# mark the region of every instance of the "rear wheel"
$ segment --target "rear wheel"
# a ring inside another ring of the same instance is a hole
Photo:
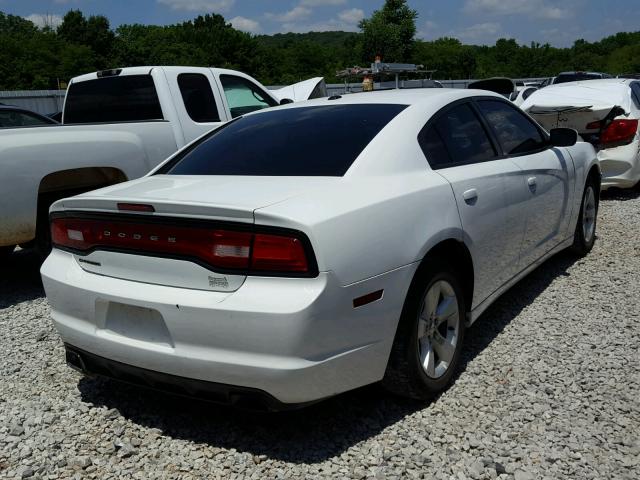
[[[51,195],[41,195],[38,202],[38,207],[36,225],[36,234],[35,245],[37,253],[43,261],[48,256],[51,251],[51,236],[49,224],[49,208],[52,203],[58,199]],[[64,199],[64,195],[58,197]]]
[[[418,274],[410,291],[399,324],[383,383],[386,388],[394,393],[417,399],[427,399],[441,391],[448,385],[458,365],[465,331],[465,307],[461,286],[455,272],[442,262],[433,261],[431,265]]]
[[[3,246],[1,247],[0,248],[0,259],[4,259],[8,257],[14,250],[16,246]]]
[[[599,193],[596,183],[590,180],[585,187],[581,204],[579,217],[574,235],[574,241],[571,247],[572,251],[579,256],[583,256],[589,253],[593,247],[596,237],[596,232],[597,216],[599,201]]]

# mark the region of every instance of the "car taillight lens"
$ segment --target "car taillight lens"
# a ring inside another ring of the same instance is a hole
[[[86,253],[96,249],[121,251],[195,260],[221,270],[233,270],[249,274],[272,273],[280,273],[311,274],[310,263],[303,242],[296,234],[276,234],[219,228],[179,226],[157,223],[137,223],[125,221],[81,218],[57,217],[52,219],[51,228],[53,245],[80,253]]]
[[[285,271],[306,272],[308,269],[308,265],[305,251],[301,241],[297,238],[266,234],[255,234],[253,248],[251,259],[251,268],[264,271]]]
[[[600,136],[600,143],[603,145],[612,145],[610,144],[622,145],[630,143],[635,136],[638,129],[638,119],[621,119],[619,120],[613,120],[602,132]]]

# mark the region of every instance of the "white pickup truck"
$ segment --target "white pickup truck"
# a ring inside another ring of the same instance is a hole
[[[56,199],[143,176],[160,162],[198,137],[223,123],[248,112],[277,105],[327,95],[322,78],[309,80],[280,90],[270,91],[250,76],[236,71],[214,68],[184,67],[132,67],[91,73],[72,79],[66,94],[62,124],[34,128],[0,129],[0,257],[14,250],[15,245],[40,247],[46,252],[49,242],[48,207]]]

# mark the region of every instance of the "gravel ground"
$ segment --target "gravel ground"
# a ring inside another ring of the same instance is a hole
[[[601,204],[598,242],[589,257],[576,261],[563,253],[550,260],[506,294],[470,329],[462,369],[454,385],[432,403],[421,404],[392,397],[374,386],[342,395],[301,411],[279,414],[256,414],[146,391],[106,380],[82,378],[63,364],[63,348],[51,325],[34,257],[19,251],[0,270],[0,477],[15,478],[319,478],[323,477],[473,479],[640,479],[640,191],[608,196]]]

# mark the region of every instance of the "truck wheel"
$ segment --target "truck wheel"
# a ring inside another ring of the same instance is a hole
[[[465,305],[462,288],[456,272],[443,261],[434,260],[418,274],[406,299],[382,385],[393,393],[420,400],[426,400],[443,390],[450,382],[458,365],[465,331]]]
[[[581,204],[579,216],[574,235],[574,241],[571,247],[571,251],[579,256],[585,256],[590,252],[594,245],[596,237],[596,229],[599,200],[599,194],[597,186],[590,178],[585,187]]]
[[[49,208],[56,199],[52,197],[43,195],[39,198],[38,203],[36,226],[36,231],[35,248],[37,253],[43,261],[48,256],[51,251],[51,237],[49,221]]]
[[[14,250],[16,246],[3,246],[1,247],[0,248],[0,259],[4,259],[8,257]]]

